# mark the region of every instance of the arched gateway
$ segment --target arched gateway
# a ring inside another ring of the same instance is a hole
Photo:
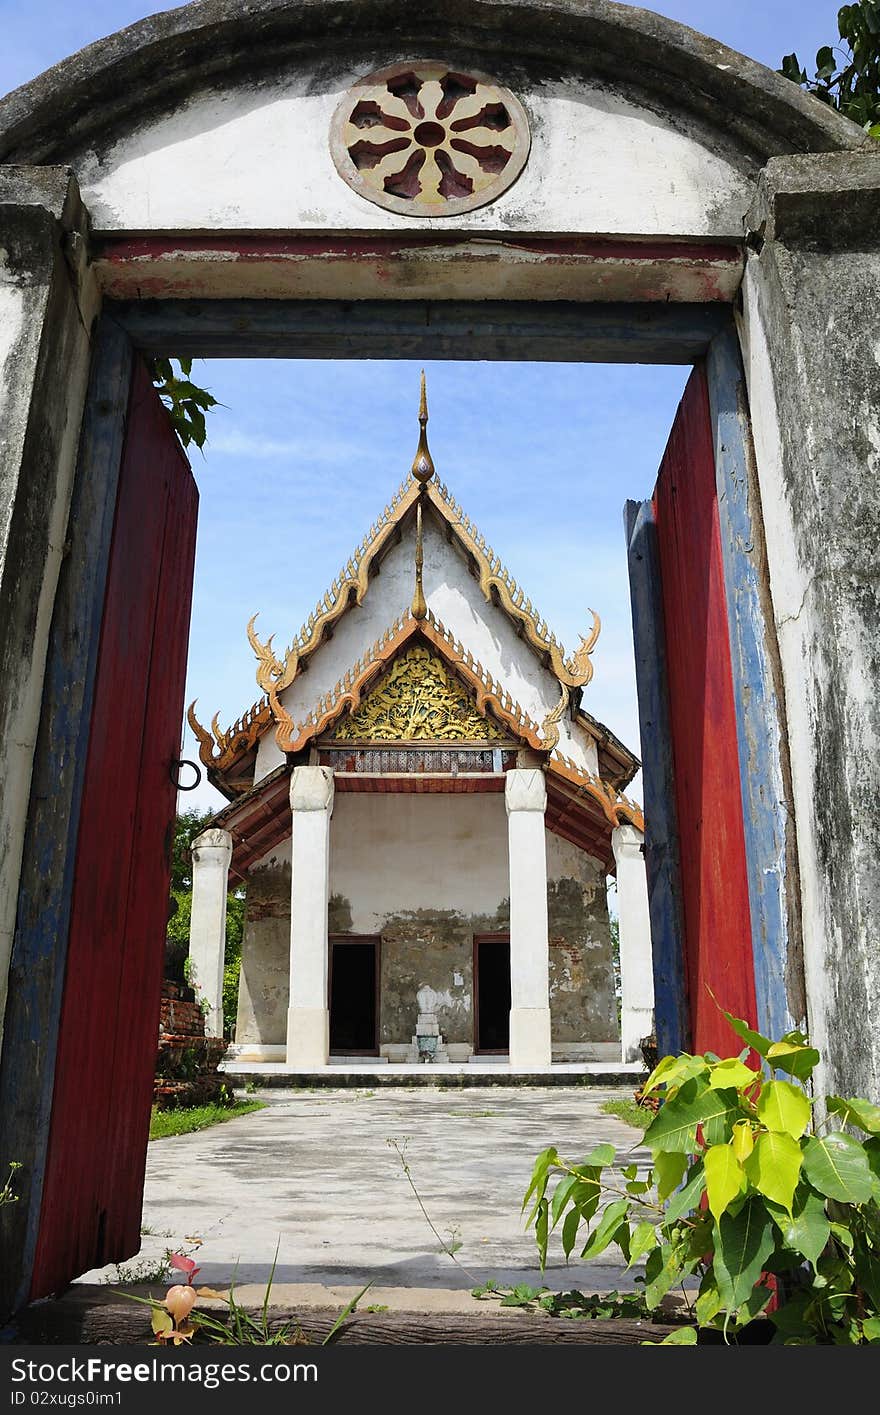
[[[0,325],[3,517],[0,521],[0,958],[2,1161],[20,1160],[21,1202],[3,1210],[4,1307],[56,1289],[77,1272],[136,1251],[161,958],[165,834],[170,820],[195,517],[195,487],[144,371],[141,354],[590,359],[694,364],[651,501],[626,508],[643,741],[657,1019],[661,1045],[730,1046],[711,994],[771,1032],[806,1021],[833,1089],[872,1092],[880,1083],[878,905],[877,474],[880,469],[879,156],[860,131],[777,75],[657,15],[590,0],[286,0],[201,0],[94,45],[0,103]]]

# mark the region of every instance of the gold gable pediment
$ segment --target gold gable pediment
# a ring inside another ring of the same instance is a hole
[[[423,644],[416,644],[399,655],[374,689],[369,692],[355,711],[342,717],[331,734],[333,740],[349,742],[395,741],[494,743],[509,742],[510,738],[492,719],[481,714],[469,692],[440,656]]]

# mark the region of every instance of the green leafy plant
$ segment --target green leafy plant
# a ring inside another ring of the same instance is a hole
[[[784,56],[779,72],[864,128],[872,137],[880,139],[880,0],[860,0],[860,3],[844,5],[838,12],[839,38],[846,47],[822,46],[816,56],[816,74],[811,80],[795,53]]]
[[[565,1258],[579,1248],[582,1259],[595,1259],[614,1242],[631,1266],[643,1258],[646,1309],[653,1312],[672,1289],[681,1287],[694,1326],[735,1334],[760,1315],[768,1312],[776,1341],[787,1345],[880,1343],[880,1107],[862,1099],[826,1098],[822,1123],[814,1124],[814,1103],[806,1089],[820,1056],[796,1030],[773,1043],[728,1013],[723,1014],[746,1048],[736,1057],[682,1054],[662,1058],[644,1086],[646,1094],[659,1093],[662,1103],[641,1141],[651,1152],[652,1166],[614,1168],[614,1147],[603,1143],[576,1164],[562,1159],[553,1146],[538,1155],[523,1206],[534,1229],[543,1271],[550,1236],[559,1226]],[[695,1340],[675,1333],[675,1345]],[[757,1052],[762,1069],[751,1063]]]
[[[162,401],[169,411],[173,427],[184,447],[193,443],[201,449],[204,445],[207,435],[205,413],[218,404],[216,399],[208,391],[191,381],[192,358],[176,359],[157,357],[150,361],[150,371],[153,382]],[[173,363],[178,363],[179,373],[174,372]]]

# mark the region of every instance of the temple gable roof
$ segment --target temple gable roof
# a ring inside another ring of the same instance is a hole
[[[418,634],[474,693],[479,711],[502,724],[518,743],[536,751],[564,753],[573,769],[602,780],[615,794],[630,782],[640,762],[605,727],[580,709],[580,691],[593,677],[591,655],[601,629],[598,617],[570,656],[490,545],[445,486],[436,479],[426,437],[427,409],[423,388],[420,439],[410,478],[397,491],[281,656],[275,652],[272,637],[260,638],[253,615],[246,632],[257,659],[257,680],[264,694],[226,730],[215,715],[209,730],[200,723],[192,703],[187,714],[210,780],[229,798],[243,793],[272,771],[283,753],[289,761],[356,707],[407,642]],[[416,587],[407,613],[383,591],[367,619],[352,632],[339,633],[354,609],[363,607],[386,557],[397,560],[395,593],[402,594],[400,556],[405,554],[409,578],[415,561]],[[442,562],[446,602],[458,595],[459,617],[455,628],[448,628],[427,605],[422,586],[425,534],[433,536],[434,566]],[[301,681],[314,656],[335,636],[337,644],[316,680]],[[507,627],[503,633],[481,629],[481,602],[502,615]],[[450,555],[468,570],[458,569],[459,588],[449,581]],[[364,644],[364,631],[370,622],[382,630],[371,645]],[[406,537],[416,553],[399,550]],[[328,668],[342,674],[334,686]],[[491,661],[479,662],[488,647]]]

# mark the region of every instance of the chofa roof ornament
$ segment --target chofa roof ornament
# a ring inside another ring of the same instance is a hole
[[[413,60],[374,72],[355,83],[339,104],[331,124],[330,151],[339,174],[361,196],[395,213],[416,217],[443,217],[461,214],[491,202],[511,186],[523,168],[530,152],[530,132],[524,107],[512,93],[481,73],[456,71],[443,63]]]

